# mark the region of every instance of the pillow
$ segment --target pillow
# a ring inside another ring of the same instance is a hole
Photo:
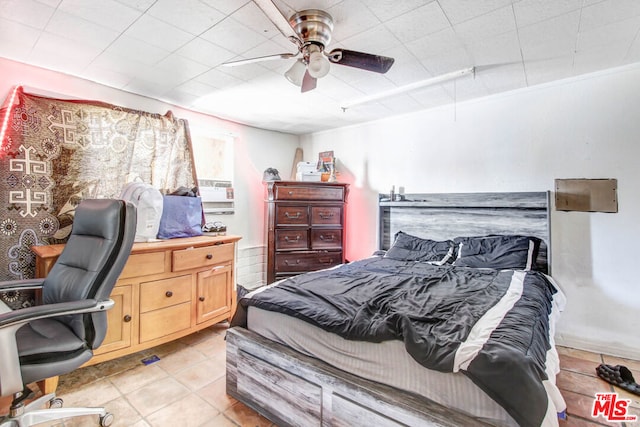
[[[384,257],[398,260],[411,261],[426,262],[437,265],[441,265],[452,259],[455,247],[454,242],[450,240],[444,241],[437,241],[420,238],[400,231],[396,233],[394,242],[387,252]]]
[[[459,266],[478,268],[509,269],[530,270],[535,269],[535,262],[540,244],[540,239],[528,236],[508,235],[493,235],[478,237],[458,237],[453,240],[458,248],[458,255],[453,264]]]

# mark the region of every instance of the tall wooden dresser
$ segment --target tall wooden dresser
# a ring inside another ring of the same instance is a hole
[[[267,283],[271,283],[279,279],[344,263],[345,211],[348,189],[348,184],[338,183],[287,181],[272,181],[266,183],[267,231],[268,252],[267,261]]]

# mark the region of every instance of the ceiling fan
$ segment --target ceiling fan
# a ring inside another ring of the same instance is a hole
[[[379,73],[386,73],[394,63],[394,58],[339,48],[334,49],[329,52],[325,50],[330,41],[333,28],[333,19],[328,13],[317,9],[310,9],[297,12],[288,19],[283,15],[271,0],[253,0],[278,29],[286,37],[298,47],[298,53],[285,53],[227,62],[221,65],[228,66],[235,66],[269,60],[294,58],[299,57],[289,70],[285,73],[285,77],[294,84],[301,87],[301,92],[306,92],[315,88],[317,84],[317,79],[325,76],[329,71],[331,63],[348,66]]]

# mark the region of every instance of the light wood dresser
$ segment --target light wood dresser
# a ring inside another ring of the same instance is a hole
[[[134,243],[130,256],[111,294],[111,299],[115,301],[115,306],[107,312],[108,328],[106,337],[87,366],[133,353],[171,341],[231,318],[235,310],[235,262],[236,246],[239,236],[199,236],[166,240],[156,242]],[[36,256],[36,276],[45,278],[65,246],[63,244],[31,247]],[[43,393],[54,391],[57,385],[57,378],[50,378],[39,384]]]
[[[330,267],[344,262],[345,209],[349,184],[341,183],[288,181],[272,181],[266,183],[267,199],[267,252],[267,283],[271,283],[279,279],[302,273]]]

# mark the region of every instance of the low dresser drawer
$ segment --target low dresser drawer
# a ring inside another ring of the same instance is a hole
[[[312,229],[311,234],[311,249],[342,249],[342,230],[326,229]]]
[[[308,248],[307,229],[295,230],[291,230],[279,229],[275,231],[275,246],[276,250],[287,250],[306,249]]]
[[[284,253],[275,255],[275,272],[298,272],[313,271],[331,267],[342,263],[342,252],[309,252],[305,253]]]
[[[218,264],[232,260],[234,255],[234,245],[231,243],[222,244],[203,247],[191,248],[173,251],[172,256],[172,272],[181,271]]]
[[[312,225],[342,225],[342,207],[338,206],[315,206],[311,208]]]
[[[298,200],[321,201],[343,201],[345,196],[344,192],[345,190],[343,186],[314,185],[312,186],[309,185],[305,186],[280,186],[276,187],[275,198],[277,200]]]
[[[287,206],[278,205],[276,208],[276,225],[307,225],[309,221],[308,220],[308,210],[307,206]]]
[[[121,279],[163,273],[165,266],[165,251],[158,252],[135,254],[130,255],[119,278]]]
[[[190,328],[191,318],[191,302],[184,303],[158,310],[151,311],[146,313],[142,313],[140,317],[140,342],[144,342],[159,338]]]
[[[191,291],[192,275],[185,275],[177,277],[142,283],[140,285],[140,312],[145,312],[170,306],[189,301],[191,300]]]

